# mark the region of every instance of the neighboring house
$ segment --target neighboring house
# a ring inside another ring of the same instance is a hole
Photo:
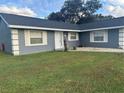
[[[39,18],[35,18],[22,16],[10,14],[0,13],[0,44],[1,50],[3,50],[8,53],[10,53],[14,55],[20,55],[34,53],[45,51],[63,50],[64,48],[64,39],[66,39],[68,48],[76,47],[80,46],[85,47],[91,47],[110,48],[115,48],[124,49],[124,17],[112,19],[111,20],[99,21],[94,22],[80,25],[66,23],[53,21],[45,20]]]

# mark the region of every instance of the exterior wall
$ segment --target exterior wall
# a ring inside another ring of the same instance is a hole
[[[18,35],[19,41],[19,53],[20,55],[27,54],[35,53],[49,51],[54,51],[55,49],[55,32],[53,31],[47,31],[48,33],[47,32],[48,37],[47,35],[48,39],[48,44],[47,45],[43,45],[31,46],[25,46],[25,39],[24,30],[18,30],[18,33],[19,37]],[[77,41],[68,41],[67,39],[67,44],[69,48],[79,46],[79,40]],[[67,35],[68,35],[68,32],[63,33]]]
[[[67,41],[68,47],[72,48],[70,47],[78,47],[79,45],[79,41],[68,41],[68,43]]]
[[[11,38],[11,32],[6,23],[0,18],[0,46],[2,49],[2,44],[4,44],[5,50],[4,51],[8,53],[12,53],[12,49]]]
[[[80,33],[80,37],[79,35],[80,39],[80,45],[84,47],[94,47],[107,48],[119,48],[119,29],[110,29],[112,30],[108,30],[108,42],[106,43],[100,43],[90,42],[90,32],[84,32]]]
[[[34,53],[42,52],[49,51],[53,51],[55,48],[54,34],[54,32],[50,31],[48,31],[47,36],[48,34],[47,38],[48,36],[48,42],[47,40],[48,44],[47,45],[43,45],[31,46],[25,46],[25,39],[24,30],[18,30],[19,38],[19,53],[20,55]]]

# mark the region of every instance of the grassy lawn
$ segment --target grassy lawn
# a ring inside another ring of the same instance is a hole
[[[3,54],[5,53],[0,53],[0,93],[124,93],[124,54],[112,53],[103,53],[73,52],[51,52],[47,53],[42,53],[23,56],[14,57],[14,56]]]

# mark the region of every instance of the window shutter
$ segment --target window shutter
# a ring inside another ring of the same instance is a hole
[[[47,32],[44,31],[43,34],[43,44],[46,45],[47,45],[48,41],[47,36]]]
[[[79,34],[77,32],[76,36],[76,40],[79,40]]]
[[[72,34],[68,33],[68,39],[70,42],[71,38],[70,40],[71,35]]]
[[[105,40],[103,41],[108,42],[108,31],[104,31],[104,38]]]
[[[93,36],[93,32],[90,32],[90,42],[93,42],[94,40]]]
[[[25,37],[25,46],[29,46],[30,44],[30,31],[26,30],[24,31]]]

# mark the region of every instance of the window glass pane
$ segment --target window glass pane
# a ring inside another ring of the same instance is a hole
[[[104,41],[104,37],[102,37],[98,36],[100,37],[94,37],[94,41]]]
[[[98,31],[97,31],[93,33],[94,37],[94,41],[104,41],[104,32]]]
[[[71,39],[76,39],[76,36],[71,36]]]
[[[31,31],[30,33],[30,37],[33,38],[41,38],[42,36],[42,32],[34,31],[35,32]]]
[[[101,31],[97,32],[99,31],[95,32],[94,31],[94,36],[104,36],[104,32],[99,32]]]
[[[42,44],[43,42],[43,32],[37,31],[33,31],[35,32],[31,31],[30,34],[30,43],[33,44]]]
[[[32,45],[33,44],[39,44],[43,43],[43,39],[41,38],[32,38],[30,40]]]
[[[76,33],[71,33],[71,35],[76,36]]]
[[[70,39],[71,38],[72,39],[76,39],[76,33],[71,33]]]

